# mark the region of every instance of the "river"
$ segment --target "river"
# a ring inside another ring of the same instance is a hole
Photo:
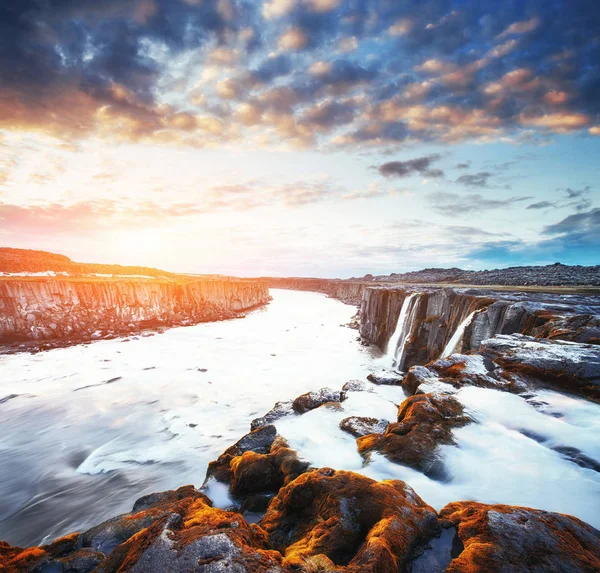
[[[242,319],[170,329],[161,334],[97,342],[39,353],[0,356],[0,538],[19,546],[49,542],[60,535],[84,529],[132,508],[133,502],[142,495],[191,483],[199,487],[204,480],[207,464],[248,431],[252,419],[266,413],[275,403],[324,386],[339,389],[348,380],[361,379],[384,363],[378,352],[360,345],[356,331],[346,327],[356,308],[315,293],[272,290],[273,302]],[[277,422],[278,429],[312,464],[359,471],[378,479],[405,478],[426,501],[438,508],[450,501],[470,498],[488,502],[515,503],[570,513],[594,524],[600,491],[599,473],[566,460],[552,447],[557,443],[576,448],[599,460],[597,437],[600,406],[547,391],[537,409],[519,397],[479,388],[463,388],[460,398],[478,423],[458,430],[458,447],[444,447],[444,456],[451,473],[447,482],[435,482],[418,473],[375,456],[367,466],[357,453],[353,438],[337,428],[343,416],[364,415],[393,420],[404,396],[400,387],[372,387],[370,392],[350,393],[340,412],[324,408]]]

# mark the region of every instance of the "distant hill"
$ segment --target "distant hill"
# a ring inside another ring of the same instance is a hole
[[[476,271],[463,270],[458,268],[429,268],[418,271],[377,276],[369,275],[354,280],[372,282],[392,282],[418,284],[445,283],[452,284],[522,286],[600,286],[600,266],[572,266],[556,263],[551,265],[541,266],[524,266],[490,270]]]
[[[62,255],[39,250],[32,250],[0,247],[0,273],[42,273],[46,272],[65,273],[74,276],[94,274],[147,276],[158,278],[172,278],[178,275],[154,268],[138,266],[128,266],[103,264],[80,263],[72,261],[69,257]]]

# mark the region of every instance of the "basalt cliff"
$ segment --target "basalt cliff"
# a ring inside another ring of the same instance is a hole
[[[266,283],[256,280],[232,279],[180,279],[176,280],[132,278],[55,278],[11,277],[0,280],[0,344],[30,347],[32,342],[42,348],[134,333],[146,328],[191,324],[235,317],[252,308],[267,303],[270,299]]]

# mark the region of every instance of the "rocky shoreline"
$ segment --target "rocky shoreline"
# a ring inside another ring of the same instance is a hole
[[[368,392],[368,385],[383,383],[376,375],[369,381],[350,381],[340,392],[327,389],[299,396],[286,407],[277,404],[273,411],[252,423],[253,430],[209,465],[203,488],[184,486],[176,490],[152,494],[138,500],[129,514],[121,515],[84,532],[68,535],[46,546],[23,549],[0,543],[0,570],[11,572],[105,573],[158,571],[237,572],[241,573],[326,572],[488,573],[492,572],[567,571],[591,573],[600,567],[600,532],[576,517],[524,507],[463,501],[451,502],[437,512],[402,480],[376,481],[360,474],[328,468],[314,468],[298,456],[272,424],[284,416],[300,416],[319,408],[336,408],[350,392]],[[522,394],[528,391],[509,378],[503,386],[481,374],[471,357],[454,356],[448,360],[410,369],[408,377],[395,379],[409,395],[398,409],[398,421],[374,428],[365,420],[357,438],[358,451],[367,456],[376,449],[396,463],[405,464],[435,476],[440,469],[439,445],[452,443],[452,428],[472,422],[452,395],[454,387],[493,384],[502,390]],[[210,497],[217,481],[230,489],[231,507],[216,508]],[[343,420],[345,432],[356,428],[356,421]]]
[[[2,354],[24,351],[38,351],[124,336],[149,335],[168,327],[189,325],[241,317],[247,312],[268,303],[270,299],[266,283],[249,279],[189,279],[185,280],[129,279],[104,280],[87,278],[55,278],[49,279],[15,278],[0,280],[0,346]]]

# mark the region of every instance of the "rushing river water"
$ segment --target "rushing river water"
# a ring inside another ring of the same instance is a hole
[[[345,327],[356,309],[319,294],[274,290],[272,303],[243,319],[168,330],[160,335],[107,341],[38,353],[0,356],[0,538],[21,546],[46,542],[68,532],[85,529],[119,513],[130,510],[135,500],[146,493],[179,487],[187,483],[202,484],[208,462],[249,431],[250,420],[267,412],[275,402],[326,386],[338,389],[349,379],[361,379],[384,363],[377,353],[357,343],[357,332]],[[573,447],[596,460],[600,459],[598,439],[600,406],[551,392],[541,394],[536,407],[519,397],[490,390],[464,388],[458,396],[477,423],[456,431],[458,447],[444,447],[444,457],[449,469],[448,482],[434,482],[419,473],[375,456],[367,466],[357,453],[354,438],[338,429],[340,419],[354,414],[394,420],[403,395],[401,388],[373,386],[369,392],[350,393],[340,412],[321,408],[305,415],[279,420],[278,429],[312,464],[359,471],[380,479],[406,479],[427,502],[439,508],[449,501],[464,499],[527,505],[573,514],[599,527],[600,473],[567,460],[555,447]]]

